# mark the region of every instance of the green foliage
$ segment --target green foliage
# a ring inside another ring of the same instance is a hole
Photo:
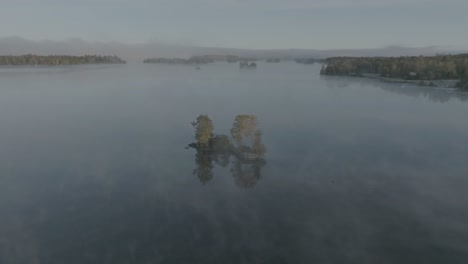
[[[326,60],[327,65],[321,69],[321,74],[328,75],[355,75],[370,74],[393,78],[398,78],[410,80],[431,80],[454,79],[460,79],[461,76],[468,73],[468,54],[461,54],[459,55],[443,55],[424,57],[426,56],[400,57],[342,57],[330,58]]]
[[[195,134],[195,138],[197,142],[198,147],[202,148],[203,149],[208,149],[209,147],[210,140],[212,139],[213,135],[213,124],[211,119],[206,115],[199,115],[196,121],[192,122],[192,124],[195,128],[196,129]]]
[[[266,148],[262,141],[263,134],[257,127],[258,124],[257,117],[253,115],[238,115],[236,118],[231,131],[232,138],[236,144],[234,146],[227,135],[213,135],[213,124],[210,118],[206,115],[200,115],[192,124],[195,128],[195,136],[196,142],[188,146],[211,155],[216,159],[216,156],[224,156],[235,155],[241,159],[250,160],[250,161],[263,159],[266,152]]]
[[[236,117],[231,130],[231,134],[238,147],[241,148],[244,146],[245,141],[251,140],[257,128],[258,120],[257,122],[257,117],[253,115],[238,115]]]
[[[0,56],[0,65],[45,65],[49,66],[60,65],[67,65],[90,64],[122,64],[127,63],[119,58],[115,56],[98,56],[94,55],[76,56],[63,56],[59,55],[41,56],[29,54],[28,55],[14,56]]]
[[[216,135],[211,139],[210,144],[211,148],[214,152],[223,153],[232,151],[232,144],[228,136],[224,135]]]

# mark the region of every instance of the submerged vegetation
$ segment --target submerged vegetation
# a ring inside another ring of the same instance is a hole
[[[390,78],[406,80],[419,80],[423,81],[442,80],[459,80],[457,86],[461,88],[468,89],[468,54],[462,54],[458,55],[448,55],[403,57],[342,57],[328,58],[321,71],[322,75],[342,75],[363,77],[364,76],[377,76],[386,78]]]
[[[266,152],[266,148],[262,141],[262,133],[258,126],[257,116],[251,115],[238,115],[235,120],[231,132],[232,140],[226,135],[215,135],[212,133],[213,129],[213,123],[207,115],[200,115],[192,124],[195,128],[195,136],[196,142],[188,145],[197,150],[195,162],[196,161],[197,167],[193,172],[204,185],[214,177],[212,170],[214,168],[213,161],[222,167],[226,167],[231,164],[230,171],[239,187],[253,187],[261,176],[261,169],[266,163],[264,159]],[[231,163],[231,157],[235,160]]]
[[[79,56],[57,55],[42,56],[29,54],[28,55],[12,56],[0,56],[0,65],[46,65],[50,66],[57,65],[68,65],[91,64],[123,64],[127,62],[116,56],[103,56],[91,55]]]

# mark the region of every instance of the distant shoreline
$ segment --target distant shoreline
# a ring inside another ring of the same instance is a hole
[[[81,56],[59,55],[48,55],[44,56],[40,55],[26,54],[27,55],[22,55],[0,56],[0,66],[56,66],[79,65],[86,65],[109,64],[125,64],[127,62],[116,56],[110,56],[88,55]]]
[[[378,80],[386,83],[403,84],[409,84],[417,86],[431,87],[444,88],[453,88],[462,90],[456,85],[460,81],[456,79],[428,80],[407,80],[399,78],[394,78],[378,76],[366,75],[355,76],[349,75],[345,75],[347,76],[364,78]]]
[[[335,57],[326,59],[326,63],[322,65],[321,74],[326,75],[364,77],[380,80],[391,83],[404,83],[422,86],[426,86],[446,88],[458,88],[462,90],[468,90],[468,54],[460,54],[456,55],[448,55],[400,57]]]

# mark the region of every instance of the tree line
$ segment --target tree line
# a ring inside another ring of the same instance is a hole
[[[326,59],[325,64],[321,70],[321,74],[328,75],[349,75],[354,76],[377,75],[383,77],[404,79],[405,80],[435,80],[458,79],[458,87],[468,89],[468,54],[461,54],[457,55],[418,56],[404,57],[335,57]]]
[[[13,56],[0,56],[0,65],[46,65],[50,66],[57,65],[68,65],[91,64],[122,64],[127,63],[120,58],[116,56],[106,56],[90,55],[80,56],[58,55],[52,55],[44,56],[29,54],[25,55]]]

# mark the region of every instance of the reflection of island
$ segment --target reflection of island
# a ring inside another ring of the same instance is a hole
[[[213,167],[212,159],[211,155],[202,151],[197,151],[196,158],[197,169],[194,169],[193,174],[197,176],[202,183],[204,184],[210,181],[213,177],[214,176],[212,170],[214,166]]]
[[[250,162],[248,161],[236,159],[233,164],[230,170],[232,175],[234,178],[237,186],[243,188],[247,188],[254,187],[258,181],[261,177],[261,168],[267,164],[264,160],[259,160]]]
[[[457,99],[463,102],[468,100],[468,93],[458,91],[454,89],[448,88],[440,88],[422,87],[411,85],[404,86],[392,85],[381,85],[380,88],[387,91],[413,97],[421,97],[425,98],[430,101],[436,103],[444,103],[448,102],[453,99]]]
[[[330,76],[322,76],[323,79],[328,80],[327,86],[331,88],[344,88],[350,86],[354,84],[365,85],[371,84],[383,90],[390,92],[404,95],[417,98],[417,97],[421,97],[435,103],[445,103],[453,99],[457,99],[463,102],[468,101],[468,93],[452,88],[423,87],[415,85],[404,84],[402,85],[391,83],[378,82],[370,79],[366,79],[354,78],[350,79],[346,78]]]
[[[235,120],[231,132],[232,141],[227,135],[213,135],[213,124],[210,118],[205,115],[201,115],[192,124],[195,128],[195,136],[196,142],[189,145],[189,147],[196,149],[196,163],[197,167],[193,172],[204,185],[214,177],[212,170],[214,167],[213,162],[222,167],[226,167],[231,164],[230,171],[238,186],[244,188],[253,187],[261,177],[261,168],[267,164],[264,158],[266,152],[266,148],[262,142],[262,132],[257,128],[258,124],[256,116],[250,115],[238,115]],[[231,158],[233,159],[232,165]]]

